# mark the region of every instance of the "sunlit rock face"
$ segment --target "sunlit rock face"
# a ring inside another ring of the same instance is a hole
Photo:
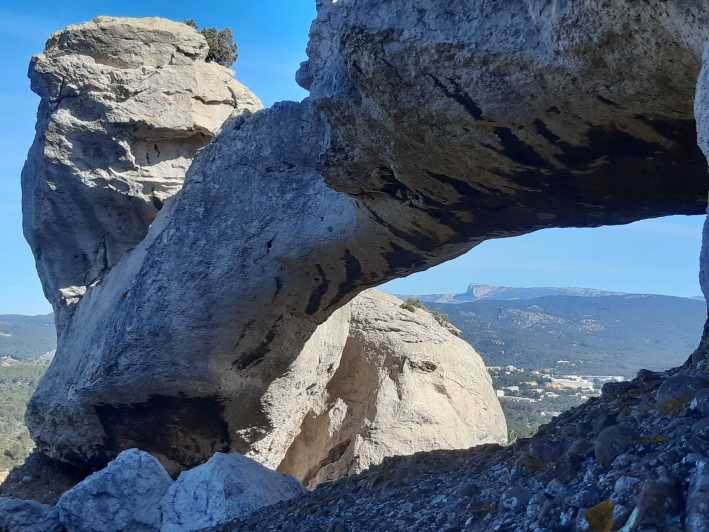
[[[600,11],[578,2],[498,1],[459,3],[406,1],[320,1],[308,48],[309,60],[297,77],[312,95],[301,103],[284,102],[260,113],[228,121],[219,135],[196,155],[181,192],[162,209],[145,237],[86,292],[62,336],[55,361],[30,404],[28,423],[41,451],[72,463],[105,463],[125,441],[134,440],[136,413],[159,412],[142,423],[170,435],[153,452],[184,468],[223,447],[276,460],[283,447],[274,430],[283,400],[268,391],[289,375],[314,331],[362,290],[458,256],[487,238],[517,235],[545,227],[595,226],[671,214],[696,214],[706,211],[707,164],[697,146],[692,104],[707,24],[707,8],[702,2],[680,8],[661,1],[619,2]],[[186,434],[204,434],[188,446]],[[303,402],[292,403],[298,412],[307,412]]]
[[[479,354],[466,342],[457,336],[458,332],[452,325],[438,322],[426,310],[402,308],[402,300],[375,290],[367,290],[351,301],[349,333],[339,365],[326,387],[322,400],[305,417],[300,431],[289,449],[279,469],[298,478],[309,487],[359,473],[381,463],[384,458],[440,449],[463,449],[487,443],[504,444],[507,440],[506,421],[485,366]]]
[[[24,230],[35,255],[46,295],[55,307],[60,335],[67,315],[89,286],[96,283],[131,249],[141,241],[161,207],[180,188],[195,152],[207,144],[228,116],[262,108],[258,98],[234,78],[231,70],[205,61],[208,49],[205,39],[191,27],[163,19],[120,19],[102,16],[88,23],[68,27],[50,37],[43,53],[33,57],[29,71],[33,91],[41,97],[36,128],[37,134],[23,172]]]

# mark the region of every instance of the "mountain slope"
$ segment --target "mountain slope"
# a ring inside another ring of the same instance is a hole
[[[585,374],[612,374],[630,377],[640,369],[665,369],[683,363],[698,344],[706,315],[705,303],[696,299],[637,294],[580,296],[561,295],[511,300],[482,299],[470,302],[448,303],[426,303],[429,308],[447,314],[451,322],[462,331],[463,335],[484,357],[488,365],[513,365],[523,368],[549,368],[560,367],[567,371]]]
[[[34,359],[56,348],[56,335],[53,314],[35,316],[13,315],[0,315],[0,357],[7,356],[20,360],[27,359]]]

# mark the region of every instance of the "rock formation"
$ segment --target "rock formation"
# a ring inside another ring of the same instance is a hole
[[[124,255],[141,241],[164,203],[181,188],[184,176],[196,152],[207,144],[230,115],[261,109],[260,100],[234,78],[231,70],[205,61],[209,49],[203,36],[189,26],[158,18],[128,19],[100,17],[88,23],[69,27],[51,36],[43,53],[33,57],[29,71],[32,88],[41,98],[36,128],[37,134],[23,173],[24,232],[33,250],[46,295],[53,304],[60,335],[68,314],[90,285],[96,284]]]
[[[259,509],[306,493],[300,483],[293,478],[273,472],[256,462],[240,455],[217,453],[206,463],[191,470],[183,472],[171,486],[160,504],[160,511],[163,517],[161,532],[184,532],[203,529],[223,523],[236,518],[244,518]]]
[[[506,442],[507,434],[505,419],[482,360],[474,350],[447,327],[437,323],[433,316],[421,309],[405,310],[400,299],[369,289],[350,302],[351,312],[350,330],[339,366],[328,383],[323,402],[309,412],[296,439],[290,447],[279,469],[300,479],[310,487],[360,472],[380,463],[386,457],[440,449],[462,449],[481,444]]]
[[[161,212],[142,241],[86,292],[62,335],[56,359],[29,407],[28,422],[40,449],[51,456],[79,464],[104,464],[124,442],[137,439],[135,426],[156,424],[168,436],[155,452],[185,466],[225,447],[244,452],[270,446],[276,435],[271,387],[287,375],[314,330],[362,289],[453,258],[487,238],[517,235],[544,227],[595,226],[669,214],[697,214],[706,208],[707,169],[696,141],[692,104],[708,12],[703,3],[680,8],[660,1],[626,2],[598,11],[582,4],[551,5],[546,2],[491,2],[456,8],[437,2],[404,1],[396,5],[366,0],[355,2],[320,2],[308,49],[309,58],[298,78],[312,93],[303,103],[283,103],[250,117],[231,120],[216,139],[197,154],[181,192]],[[185,458],[184,434],[198,434],[198,449]],[[30,227],[37,217],[30,204],[24,211]],[[25,182],[37,175],[29,164]],[[43,277],[43,252],[36,250]]]
[[[206,142],[227,117],[258,108],[258,100],[232,78],[229,70],[204,62],[204,44],[191,29],[160,19],[101,19],[69,28],[52,37],[44,54],[33,60],[31,77],[42,96],[52,92],[36,85],[62,78],[64,87],[84,83],[62,102],[41,101],[40,112],[47,113],[48,126],[40,122],[38,138],[25,168],[24,181],[34,192],[31,201],[64,201],[72,223],[72,243],[49,237],[52,254],[37,253],[40,273],[50,285],[63,276],[77,275],[85,263],[77,260],[76,249],[96,246],[81,227],[92,225],[116,253],[101,266],[84,301],[57,299],[63,360],[51,367],[35,402],[29,417],[39,422],[33,435],[43,453],[87,469],[102,465],[123,449],[135,447],[151,451],[172,473],[199,464],[218,451],[238,450],[275,469],[285,458],[301,463],[302,438],[308,438],[308,417],[353,401],[349,395],[339,396],[344,373],[370,370],[357,377],[358,386],[373,392],[370,409],[349,412],[334,441],[322,440],[317,461],[292,472],[298,477],[313,476],[312,483],[359,471],[389,455],[435,448],[461,447],[507,440],[504,419],[481,360],[473,350],[423,312],[405,328],[409,337],[398,342],[399,353],[384,352],[401,332],[371,330],[380,339],[369,338],[367,331],[354,331],[364,339],[348,339],[351,309],[347,305],[336,311],[308,337],[312,328],[291,331],[293,346],[307,340],[285,370],[259,364],[260,348],[239,360],[175,359],[168,349],[148,347],[137,359],[123,359],[110,351],[94,350],[100,343],[79,331],[108,326],[104,313],[90,311],[92,295],[110,286],[111,275],[125,280],[145,255],[134,239],[122,248],[111,231],[125,228],[76,218],[85,214],[128,210],[137,205],[159,208],[182,187],[183,174],[197,148],[180,151],[179,157],[157,160],[151,151],[125,171],[118,171],[122,160],[91,159],[91,166],[75,149],[60,151],[55,146],[72,144],[73,125],[81,131],[81,141],[87,145],[136,146],[136,131],[161,134],[162,154],[186,135]],[[358,322],[377,317],[405,314],[396,299],[372,292],[357,306]],[[55,195],[42,184],[47,176],[38,169],[57,165],[80,192]],[[154,333],[172,341],[176,333],[186,342],[196,332],[192,325],[180,331],[181,309],[188,301],[179,301],[172,325],[155,323]],[[38,236],[57,226],[47,210],[26,210],[26,222]],[[100,130],[90,130],[71,114],[101,105],[110,105],[112,112],[101,115]],[[398,387],[403,382],[414,394],[406,399],[381,388],[380,375],[388,375]],[[167,174],[173,181],[150,196],[140,181],[148,174],[164,182]],[[439,395],[435,409],[415,393],[424,382]],[[142,238],[153,217],[143,217],[130,225],[130,232]],[[353,345],[357,342],[380,342],[382,346],[368,345],[368,361],[360,368],[359,353]],[[207,222],[198,229],[202,235],[221,230],[221,221],[211,227]],[[264,216],[250,204],[240,205],[248,216]],[[469,390],[452,389],[447,377],[469,386]],[[122,301],[143,290],[135,287],[119,295]],[[235,346],[221,346],[222,357],[232,357]],[[119,75],[127,82],[117,86],[104,82]],[[266,250],[293,245],[287,241],[265,245]],[[353,442],[349,450],[333,458],[345,441]],[[123,195],[115,193],[119,182],[130,182]],[[206,318],[215,312],[196,299]],[[105,310],[109,296],[99,296],[96,302]],[[347,353],[348,367],[340,370],[342,351]],[[265,423],[253,425],[254,413],[264,416]],[[394,424],[402,434],[384,435]],[[59,166],[52,155],[58,150],[62,158]],[[407,348],[415,337],[419,350]],[[179,80],[177,93],[169,75]],[[161,290],[154,285],[147,290],[157,295]],[[199,269],[208,272],[213,268],[202,263]],[[193,214],[203,217],[204,205]],[[163,231],[159,220],[152,231]],[[57,274],[45,273],[44,263]],[[241,127],[233,120],[226,128]],[[245,229],[235,220],[237,233]],[[297,205],[291,196],[282,199]],[[421,422],[432,423],[423,431]],[[224,95],[237,94],[231,101]]]
[[[209,462],[184,473],[174,482],[158,461],[149,454],[132,448],[123,452],[103,469],[91,475],[66,492],[53,507],[19,499],[0,498],[0,529],[4,532],[190,532],[224,524],[231,520],[245,518],[258,509],[302,494],[305,490],[295,479],[272,471],[241,455],[216,453]]]

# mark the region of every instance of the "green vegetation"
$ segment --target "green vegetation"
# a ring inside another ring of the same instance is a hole
[[[56,337],[53,314],[34,316],[12,315],[0,315],[0,357],[9,356],[19,360],[34,359],[56,348]]]
[[[449,319],[448,315],[442,312],[437,311],[433,310],[434,311],[429,311],[433,318],[441,325],[445,327],[451,325],[450,319]]]
[[[238,57],[238,48],[234,40],[232,31],[228,28],[221,30],[214,28],[204,28],[200,30],[196,21],[191,19],[184,23],[198,30],[205,38],[209,46],[209,51],[206,60],[208,62],[214,62],[224,66],[231,67]]]
[[[27,404],[47,366],[46,364],[24,363],[5,359],[0,362],[0,470],[8,470],[17,465],[21,464],[34,446],[24,423],[24,416]]]
[[[414,312],[417,309],[425,309],[424,305],[419,299],[413,298],[408,298],[399,307],[410,312]]]
[[[587,375],[622,375],[628,378],[634,377],[639,369],[662,370],[682,364],[698,344],[706,317],[706,304],[702,301],[685,298],[649,295],[628,295],[599,297],[557,296],[518,300],[482,300],[457,304],[426,302],[427,308],[448,314],[452,324],[462,331],[462,335],[483,357],[488,366],[509,365],[531,369],[556,368],[568,373]]]

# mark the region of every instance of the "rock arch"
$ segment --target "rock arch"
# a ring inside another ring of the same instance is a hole
[[[101,405],[112,404],[111,427],[129,427],[135,408],[160,401],[155,419],[180,419],[195,401],[212,414],[188,431],[199,434],[226,425],[227,447],[239,451],[278,448],[283,432],[275,423],[278,407],[268,400],[316,329],[361,290],[459,256],[485,239],[512,236],[546,227],[597,226],[672,214],[705,213],[709,183],[706,160],[697,146],[693,102],[709,11],[702,3],[680,7],[656,0],[641,3],[628,0],[598,10],[585,4],[529,0],[469,2],[454,8],[443,2],[406,0],[395,5],[370,0],[320,1],[308,48],[309,59],[297,76],[312,95],[301,103],[283,102],[253,115],[232,118],[194,160],[181,191],[162,209],[145,236],[82,296],[62,331],[56,360],[31,402],[27,421],[41,451],[55,458],[89,466],[102,465],[121,444],[108,438]],[[165,438],[163,454],[175,460],[187,445],[177,422],[176,438]],[[24,214],[30,228],[42,219],[29,207]],[[26,185],[40,178],[29,162],[24,178]]]

